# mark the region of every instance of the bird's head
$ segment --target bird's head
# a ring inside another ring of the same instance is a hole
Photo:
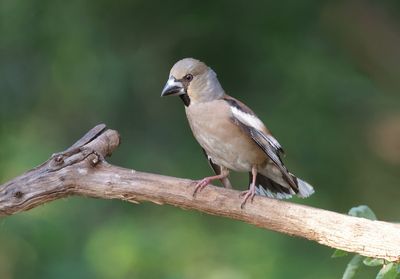
[[[180,96],[186,106],[196,103],[205,102],[220,98],[225,94],[220,84],[214,71],[201,61],[191,58],[186,58],[177,62],[172,68],[167,82],[162,91],[161,96]]]

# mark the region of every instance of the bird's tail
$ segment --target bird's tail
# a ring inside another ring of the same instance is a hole
[[[286,199],[290,198],[295,195],[302,198],[306,198],[314,193],[314,190],[312,186],[306,182],[296,177],[292,174],[290,174],[293,180],[297,187],[297,190],[292,186],[286,182],[281,180],[280,183],[278,183],[271,179],[259,173],[256,178],[256,194],[257,194],[273,198],[282,199]],[[251,172],[250,177],[251,179]]]

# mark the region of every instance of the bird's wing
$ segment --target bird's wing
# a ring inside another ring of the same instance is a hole
[[[260,131],[271,146],[276,152],[277,156],[284,155],[284,151],[282,147],[277,140],[273,137],[271,133],[265,126],[262,122],[250,108],[240,101],[230,96],[225,95],[223,100],[229,103],[232,113],[236,118],[241,119],[241,122],[246,125],[251,126],[255,128]]]
[[[232,112],[231,119],[233,123],[240,127],[242,131],[248,135],[264,152],[275,165],[281,171],[283,179],[292,187],[295,192],[298,192],[298,187],[286,168],[283,163],[280,156],[283,154],[283,150],[281,146],[277,140],[273,137],[262,122],[250,109],[240,102],[230,96],[229,98],[224,98],[229,104]]]

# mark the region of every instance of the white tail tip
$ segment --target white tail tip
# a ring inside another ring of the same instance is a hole
[[[304,181],[300,179],[298,179],[298,181],[299,193],[296,195],[302,198],[304,198],[308,197],[314,193],[315,192],[313,187],[311,185]]]

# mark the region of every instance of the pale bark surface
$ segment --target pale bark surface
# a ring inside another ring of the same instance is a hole
[[[150,201],[159,204],[168,204],[183,208],[243,221],[267,229],[312,240],[327,246],[371,257],[381,258],[391,261],[400,261],[400,225],[379,221],[373,221],[288,202],[256,196],[253,203],[247,203],[243,209],[240,208],[241,202],[238,191],[212,186],[207,187],[193,198],[194,181],[190,180],[141,172],[111,165],[104,160],[120,143],[119,134],[115,131],[106,129],[105,125],[98,125],[67,150],[54,155],[43,164],[0,186],[0,216],[6,216],[27,210],[50,201],[72,195],[76,195],[106,199],[118,199],[134,202]]]

